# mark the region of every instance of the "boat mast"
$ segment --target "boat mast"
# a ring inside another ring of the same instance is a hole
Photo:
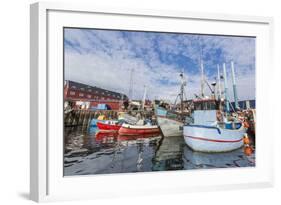
[[[129,87],[129,97],[131,101],[133,98],[133,76],[134,68],[132,68],[130,74],[130,80],[129,84],[130,82]]]
[[[201,77],[201,96],[204,97],[204,67],[202,59],[200,57],[200,63]]]
[[[199,63],[201,75],[201,97],[204,98],[204,82],[205,84],[204,72],[203,57],[203,51],[200,37],[198,35],[199,46],[200,52],[199,59]]]
[[[236,81],[234,67],[234,63],[232,60],[231,63],[232,76],[233,90],[234,98],[235,106],[235,110],[239,109],[239,107],[237,93]]]
[[[144,86],[144,93],[142,103],[142,109],[144,110],[145,105],[146,95],[147,89],[146,91],[146,86]]]
[[[218,86],[218,99],[222,98],[221,97],[221,89],[220,74],[220,68],[219,63],[217,66],[217,70],[218,74],[217,72]]]
[[[184,99],[184,93],[186,96],[184,88],[186,85],[186,80],[184,74],[184,70],[182,70],[181,74],[180,72],[181,83],[180,92],[178,96],[180,97],[180,107],[181,113],[180,111],[181,120],[184,120],[184,101],[183,103]]]
[[[225,95],[226,112],[229,113],[230,111],[229,103],[228,94],[228,88],[227,79],[226,70],[226,66],[224,62],[223,64],[224,78]]]
[[[183,72],[180,73],[181,81],[181,87],[180,94],[181,108],[181,112],[183,115],[183,101],[184,87],[184,79]]]

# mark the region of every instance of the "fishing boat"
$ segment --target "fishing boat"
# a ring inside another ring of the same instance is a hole
[[[165,137],[180,136],[184,135],[183,134],[183,129],[182,131],[183,123],[183,122],[179,120],[175,119],[172,119],[166,116],[157,116],[157,122],[162,132]]]
[[[186,85],[186,80],[185,82],[183,71],[181,74],[180,72],[181,81],[181,85],[180,92],[177,97],[175,103],[176,105],[177,98],[180,97],[180,106],[181,108],[179,113],[177,113],[169,111],[162,107],[158,106],[155,110],[156,110],[157,122],[162,132],[162,133],[165,137],[182,136],[183,134],[183,129],[182,129],[184,122],[183,124],[184,113],[183,115],[184,110],[183,105],[184,92],[184,88]]]
[[[122,124],[120,121],[109,120],[102,122],[103,121],[99,121],[96,123],[98,128],[101,130],[106,131],[116,131],[116,132],[121,128]]]
[[[118,115],[118,120],[120,121],[124,121],[128,123],[129,124],[135,124],[139,121],[138,120],[137,118],[133,116],[128,114],[129,113],[123,112],[119,112]]]
[[[194,123],[188,124],[184,126],[184,138],[187,145],[192,149],[196,151],[207,152],[222,152],[231,151],[239,148],[243,146],[243,138],[246,132],[246,129],[240,121],[234,120],[229,120],[227,116],[223,116],[223,114],[220,109],[218,109],[216,100],[212,99],[202,99],[194,101],[194,105],[195,109],[193,112]]]
[[[167,110],[165,108],[161,107],[157,107],[156,111],[156,115],[162,117],[166,117],[167,113]]]
[[[246,128],[244,127],[242,122],[234,115],[230,113],[230,104],[228,100],[228,88],[225,64],[224,65],[224,85],[225,89],[224,94],[225,95],[223,100],[219,97],[212,96],[211,98],[203,98],[204,95],[202,93],[202,98],[194,99],[193,102],[193,113],[192,111],[193,122],[184,126],[184,139],[187,145],[192,149],[196,151],[207,152],[225,152],[234,150],[239,148],[243,146],[243,138],[246,132]],[[233,62],[232,67],[233,87],[236,88],[235,78],[233,68]],[[236,89],[234,89],[234,94],[235,102],[237,97]]]
[[[158,126],[156,125],[132,125],[125,123],[124,122],[118,132],[120,136],[121,135],[137,135],[154,134],[160,134],[160,130]]]

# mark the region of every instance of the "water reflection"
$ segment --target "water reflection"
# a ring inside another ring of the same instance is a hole
[[[193,169],[214,168],[218,168],[239,167],[244,167],[255,166],[255,159],[254,155],[248,156],[244,155],[243,148],[238,149],[231,152],[221,153],[205,153],[192,151],[188,146],[185,146],[184,149],[183,155],[184,165],[184,169]]]
[[[214,154],[202,153],[193,151],[185,145],[183,137],[164,137],[160,135],[132,136],[121,136],[116,133],[108,133],[99,132],[95,129],[87,133],[83,132],[78,129],[70,128],[65,130],[65,138],[64,171],[64,176],[97,174],[118,173],[141,172],[189,169],[216,168],[235,167],[255,166],[255,153],[247,156],[243,153],[243,149],[236,150],[232,152]]]
[[[153,159],[153,165],[152,170],[155,171],[176,170],[184,169],[183,168],[183,162],[182,158],[183,152],[183,148],[185,144],[184,140],[182,136],[178,136],[176,137],[162,137],[160,142],[156,150],[155,155]]]

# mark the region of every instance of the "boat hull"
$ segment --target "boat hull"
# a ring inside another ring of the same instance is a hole
[[[129,125],[124,125],[118,130],[119,135],[138,135],[155,134],[160,134],[160,128],[159,130],[158,126],[145,126]]]
[[[184,135],[183,134],[183,130],[182,129],[183,123],[176,120],[170,119],[166,117],[157,116],[157,122],[162,132],[165,137],[180,136]]]
[[[99,122],[99,121],[95,124],[97,124],[97,126],[100,130],[115,131],[117,132],[121,127],[122,125],[111,124],[104,122]]]
[[[226,152],[234,150],[240,148],[243,144],[243,137],[246,132],[246,128],[242,127],[236,130],[226,129],[222,129],[215,127],[207,126],[189,125],[185,125],[184,128],[184,139],[187,145],[192,149],[196,151],[205,152]]]

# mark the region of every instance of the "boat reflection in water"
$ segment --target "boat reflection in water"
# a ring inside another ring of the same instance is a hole
[[[86,133],[79,133],[75,132],[75,134],[65,137],[66,142],[65,150],[66,150],[64,160],[64,176],[99,174],[116,173],[143,172],[151,171],[153,157],[154,157],[156,149],[162,136],[160,135],[151,135],[125,136],[119,135],[115,132],[111,133],[97,132],[90,135]],[[66,149],[68,147],[75,142],[77,138],[84,142],[83,146],[71,149]]]
[[[234,150],[234,151],[222,153],[209,153],[197,152],[192,150],[187,146],[185,146],[183,151],[184,169],[188,170],[193,169],[198,169],[217,168],[221,168],[242,167],[250,167],[255,166],[255,156],[256,155],[252,154],[248,156],[244,154],[244,149],[242,148]]]
[[[79,130],[80,129],[70,129],[65,131],[64,176],[101,174],[116,173],[122,173],[143,172],[156,171],[200,169],[232,167],[244,167],[255,166],[255,152],[245,155],[243,148],[229,152],[223,153],[203,153],[192,151],[184,142],[183,136],[173,137],[164,137],[158,134],[150,135],[119,135],[115,132],[98,132],[98,130],[92,130],[92,132],[86,133]]]
[[[183,149],[185,145],[184,140],[182,136],[175,136],[173,137],[164,137],[161,139],[156,151],[155,156],[153,159],[153,165],[152,170],[155,171],[175,170],[179,170],[183,169],[183,161],[182,157],[183,153]]]

